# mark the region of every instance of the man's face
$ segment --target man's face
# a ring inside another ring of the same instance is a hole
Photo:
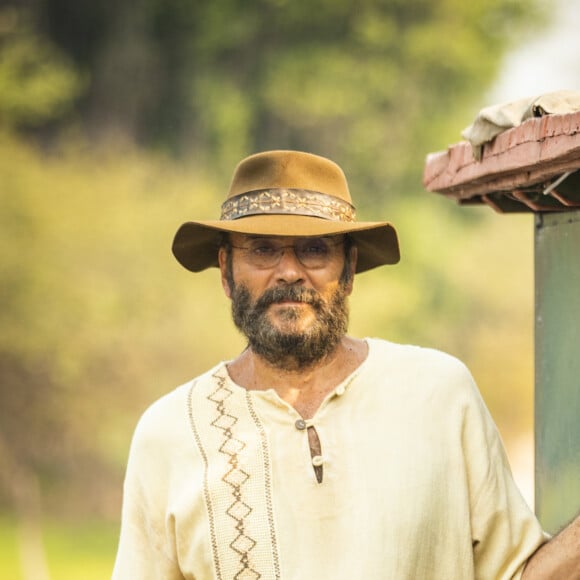
[[[232,299],[232,313],[235,324],[247,338],[253,351],[280,368],[294,369],[307,367],[332,352],[346,332],[348,323],[347,297],[351,292],[357,251],[353,249],[346,263],[343,237],[318,238],[268,237],[256,237],[233,234],[230,239],[231,249],[219,251],[223,285],[227,295]]]

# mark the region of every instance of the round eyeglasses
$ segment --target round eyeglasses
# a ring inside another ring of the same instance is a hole
[[[326,267],[337,254],[344,241],[344,236],[337,237],[323,237],[299,238],[292,244],[284,244],[278,239],[263,237],[250,239],[246,245],[242,246],[231,245],[231,247],[243,251],[249,264],[260,269],[269,269],[278,265],[285,251],[291,248],[301,265],[309,269],[318,269]]]

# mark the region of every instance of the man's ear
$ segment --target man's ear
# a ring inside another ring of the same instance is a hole
[[[232,290],[229,283],[228,278],[228,252],[225,247],[220,247],[218,251],[218,263],[220,271],[222,287],[227,297],[231,299]]]

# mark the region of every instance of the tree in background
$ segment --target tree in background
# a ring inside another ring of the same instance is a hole
[[[75,100],[81,94],[81,80],[72,63],[49,40],[44,38],[35,31],[25,13],[13,8],[0,9],[0,127],[21,130],[49,125],[55,121],[65,119]]]
[[[122,135],[146,147],[167,148],[189,160],[194,157],[213,167],[228,169],[247,152],[284,146],[320,152],[354,167],[353,176],[368,191],[417,191],[417,168],[422,166],[424,152],[440,146],[448,127],[461,127],[474,98],[485,88],[506,48],[518,38],[518,32],[538,17],[537,3],[522,4],[519,0],[489,0],[472,4],[456,0],[319,0],[311,4],[283,0],[137,0],[129,3],[104,0],[23,0],[36,33],[65,55],[87,81],[82,98],[76,102],[84,126],[91,136]],[[370,194],[365,202],[374,205],[381,200]],[[377,164],[377,152],[385,162]]]

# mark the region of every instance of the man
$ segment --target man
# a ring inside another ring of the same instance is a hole
[[[293,579],[518,579],[533,553],[537,568],[552,560],[539,525],[514,485],[497,431],[464,364],[440,352],[373,339],[360,340],[347,336],[348,300],[356,273],[399,261],[398,237],[389,222],[357,222],[343,170],[327,159],[302,152],[274,151],[254,155],[239,163],[219,220],[184,223],[175,236],[173,251],[180,264],[194,272],[218,265],[225,294],[231,299],[234,322],[247,338],[249,346],[234,360],[219,365],[160,399],[142,417],[134,435],[126,477],[121,536],[114,579]]]

